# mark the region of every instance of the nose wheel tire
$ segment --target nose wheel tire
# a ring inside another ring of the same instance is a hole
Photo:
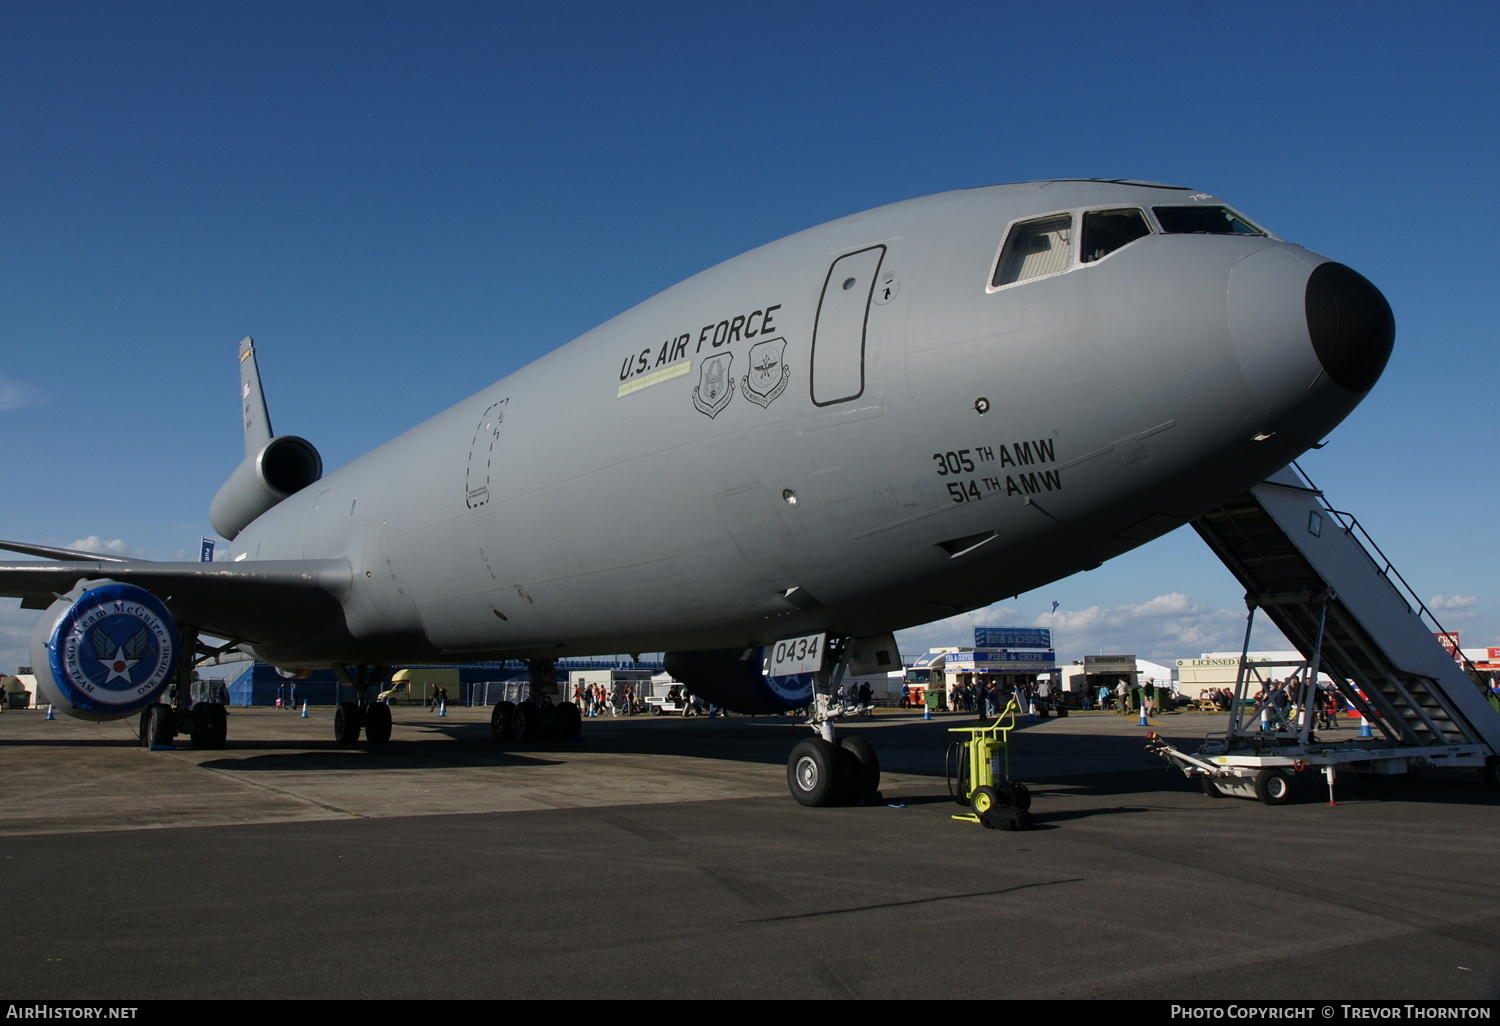
[[[840,738],[839,747],[844,756],[852,762],[852,782],[851,795],[856,801],[873,797],[880,792],[880,767],[878,758],[872,746],[861,737],[851,735]]]
[[[813,738],[801,741],[793,748],[787,764],[788,786],[795,800],[804,806],[817,807],[832,805],[837,801],[840,778],[847,778],[852,772],[846,759],[834,745],[820,738]]]

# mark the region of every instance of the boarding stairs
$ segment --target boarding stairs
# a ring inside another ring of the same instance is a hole
[[[1320,669],[1390,745],[1427,747],[1483,744],[1500,753],[1500,714],[1491,704],[1485,681],[1468,661],[1449,653],[1437,636],[1447,634],[1352,516],[1333,509],[1295,464],[1192,522],[1197,532],[1244,586],[1252,618],[1262,610],[1312,665]]]

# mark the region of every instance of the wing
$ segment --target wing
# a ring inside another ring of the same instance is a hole
[[[292,644],[315,634],[341,617],[341,601],[349,591],[351,569],[343,559],[230,562],[226,563],[170,562],[108,558],[74,553],[71,557],[52,561],[0,563],[0,596],[20,597],[24,608],[43,609],[82,579],[109,579],[142,587],[161,597],[179,623],[190,624],[216,636],[266,645]],[[71,552],[40,546],[3,542],[0,547],[34,554]]]

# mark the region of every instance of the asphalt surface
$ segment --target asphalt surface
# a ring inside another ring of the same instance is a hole
[[[1291,805],[1211,798],[1143,749],[1143,727],[1110,714],[1073,715],[1017,729],[1010,751],[1014,776],[1033,787],[1035,830],[1010,834],[952,820],[942,760],[958,717],[886,713],[848,725],[873,743],[884,765],[883,805],[805,810],[787,795],[784,759],[807,729],[782,718],[587,720],[580,740],[499,748],[490,740],[486,710],[399,710],[389,746],[343,748],[332,741],[332,711],[233,710],[225,750],[139,750],[129,723],[93,724],[7,710],[0,719],[0,998],[840,998],[1493,999],[1500,995],[1500,794],[1457,770],[1377,785],[1342,779],[1336,807],[1319,778],[1300,779]],[[1181,715],[1155,719],[1154,729],[1187,743],[1223,726],[1221,718]]]

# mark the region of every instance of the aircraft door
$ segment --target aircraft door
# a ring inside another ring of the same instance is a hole
[[[465,501],[468,509],[477,509],[488,504],[492,497],[492,479],[494,472],[494,462],[498,455],[497,449],[509,397],[490,404],[486,408],[475,430],[466,466],[465,483]]]
[[[830,267],[819,303],[812,340],[810,387],[812,402],[821,407],[856,399],[863,394],[865,386],[864,356],[869,307],[886,249],[883,244],[840,256]]]

